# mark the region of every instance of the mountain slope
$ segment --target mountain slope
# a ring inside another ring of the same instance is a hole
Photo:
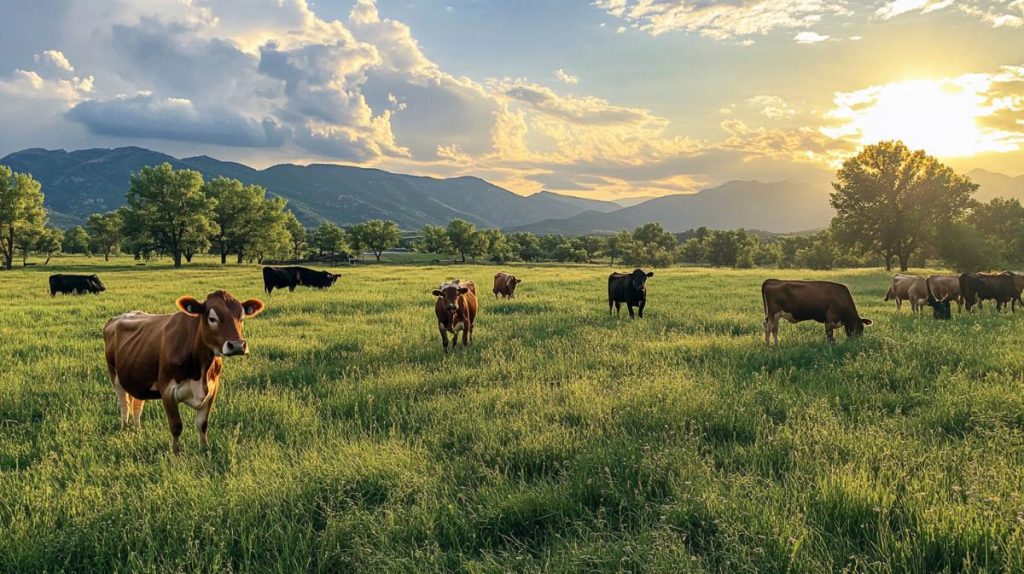
[[[169,162],[177,169],[188,168],[200,171],[206,179],[223,176],[263,186],[271,193],[285,198],[298,217],[307,225],[326,220],[341,224],[350,224],[374,218],[393,219],[405,230],[428,224],[445,224],[453,218],[462,218],[482,227],[511,227],[550,219],[567,218],[591,209],[613,210],[615,204],[568,197],[546,192],[524,197],[474,177],[443,179],[389,173],[381,170],[346,166],[315,164],[307,166],[284,164],[261,170],[204,156],[177,159],[168,155],[136,147],[91,149],[77,151],[30,149],[8,155],[0,161],[16,171],[30,173],[43,184],[47,207],[53,212],[65,215],[62,221],[82,220],[92,213],[108,211],[123,205],[131,175],[145,166]]]
[[[975,169],[966,174],[972,181],[980,186],[974,197],[980,201],[989,201],[996,197],[1020,200],[1024,203],[1024,176],[1013,177],[980,169]]]

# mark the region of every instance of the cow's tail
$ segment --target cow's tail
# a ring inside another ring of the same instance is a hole
[[[892,287],[890,286],[883,300],[885,301],[889,301],[895,298],[895,296]]]
[[[761,289],[763,310],[764,310],[766,320],[769,316],[768,311],[767,300],[766,287],[767,281],[762,283]]]

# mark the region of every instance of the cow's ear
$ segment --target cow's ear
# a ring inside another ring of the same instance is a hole
[[[176,305],[179,310],[189,315],[194,317],[199,315],[204,311],[204,305],[194,298],[189,296],[181,296],[176,301]]]
[[[440,290],[436,290],[436,289],[432,291],[432,295],[438,297],[442,296],[443,294]]]
[[[866,318],[862,318],[861,320],[864,326],[869,326],[873,324],[873,321],[869,319]]]
[[[516,278],[515,280],[516,284],[522,283],[523,281],[522,279]]]
[[[242,303],[244,318],[248,319],[260,314],[265,309],[265,305],[261,300],[253,298],[255,299],[249,299]]]
[[[465,287],[460,287],[458,291],[460,294],[464,294],[469,292],[469,289]]]
[[[649,278],[654,276],[654,272],[648,272],[645,276]]]

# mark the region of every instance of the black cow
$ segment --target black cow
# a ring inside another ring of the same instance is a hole
[[[324,271],[320,271],[298,266],[290,266],[288,267],[263,267],[263,273],[265,290],[269,295],[275,287],[279,289],[287,287],[290,291],[294,291],[295,287],[300,285],[318,288],[326,288],[332,286],[341,275]]]
[[[616,272],[611,274],[608,279],[608,295],[609,313],[611,315],[613,304],[617,314],[620,314],[621,304],[626,303],[630,318],[634,318],[633,306],[638,306],[638,315],[642,319],[646,301],[646,279],[653,276],[653,272],[644,273],[640,268],[630,273],[622,273]]]
[[[96,274],[88,275],[76,275],[54,274],[49,277],[49,284],[51,297],[54,297],[56,293],[71,294],[78,294],[91,293],[96,294],[105,291],[105,287]]]
[[[980,305],[983,300],[990,299],[996,301],[997,312],[1001,310],[1006,303],[1011,303],[1011,309],[1015,311],[1016,288],[1012,274],[1004,272],[996,274],[982,273],[962,273],[959,278],[961,294],[965,302],[965,307],[969,313],[974,305]]]
[[[930,276],[926,278],[927,296],[927,300],[926,304],[933,308],[933,318],[937,319],[946,320],[951,319],[951,301],[947,298],[940,298],[936,296],[938,286],[933,285],[933,281],[936,281],[935,276]]]

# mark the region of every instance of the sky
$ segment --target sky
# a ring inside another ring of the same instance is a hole
[[[442,177],[473,175],[523,194],[545,190],[600,199],[692,192],[735,179],[804,181],[825,187],[837,167],[865,144],[899,138],[915,149],[923,149],[962,171],[981,168],[1012,175],[1024,174],[1024,0],[440,0],[0,0],[5,19],[0,39],[0,156],[29,147],[74,149],[136,145],[183,157],[203,154],[260,167],[281,163],[338,163]]]

